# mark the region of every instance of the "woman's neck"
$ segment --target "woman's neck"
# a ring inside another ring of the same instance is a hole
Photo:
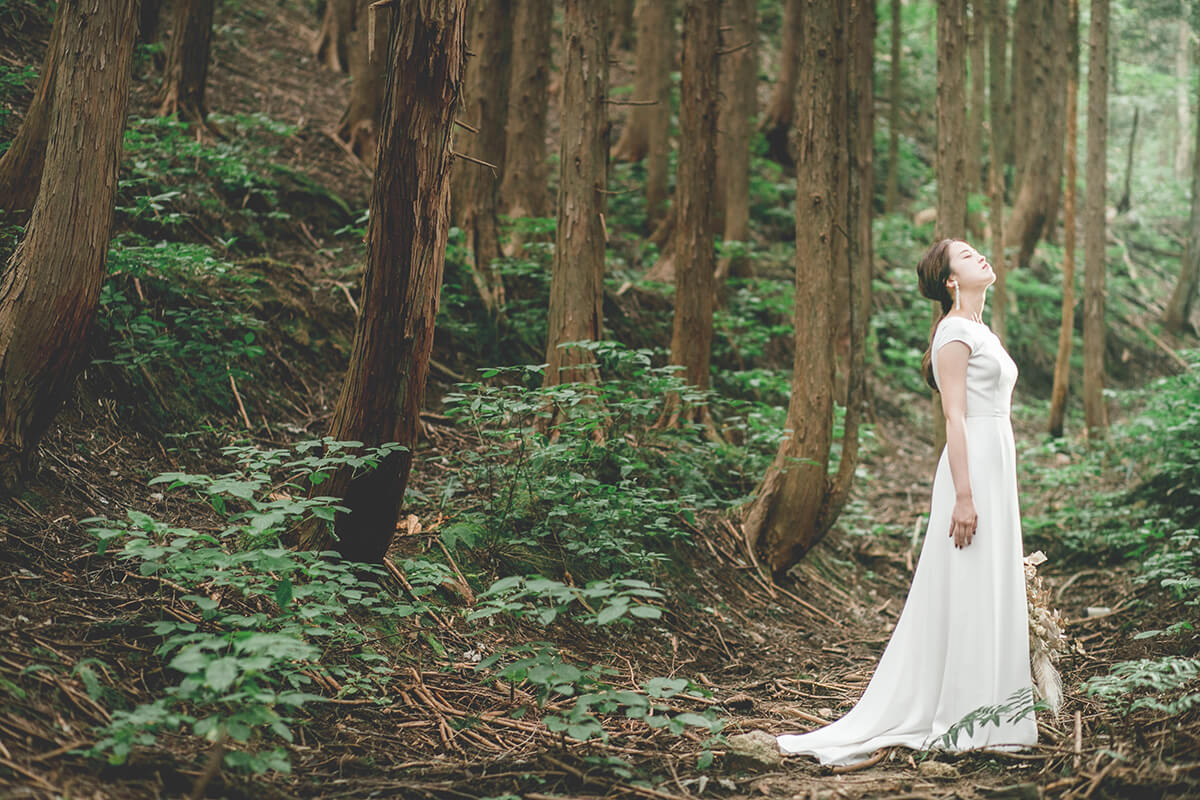
[[[951,316],[960,316],[978,322],[982,322],[982,315],[986,298],[986,289],[976,294],[963,293],[960,297],[959,308],[954,308],[946,315]]]

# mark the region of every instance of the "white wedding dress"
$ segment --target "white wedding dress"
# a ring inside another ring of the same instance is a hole
[[[940,323],[933,340],[935,381],[938,350],[951,340],[968,344],[966,431],[970,483],[979,521],[972,544],[956,550],[949,535],[955,490],[945,449],[941,454],[934,481],[929,524],[909,593],[891,638],[861,699],[844,717],[813,732],[777,736],[782,752],[815,756],[824,764],[849,764],[866,759],[878,748],[897,745],[918,749],[934,747],[951,726],[979,707],[1004,705],[1019,696],[1024,707],[1032,702],[1027,606],[1010,403],[1018,369],[995,334],[985,324],[950,316]],[[1037,728],[1032,712],[1013,723],[1011,713],[1001,713],[999,725],[976,723],[970,735],[962,728],[951,750],[978,748],[1015,749],[1037,743]]]

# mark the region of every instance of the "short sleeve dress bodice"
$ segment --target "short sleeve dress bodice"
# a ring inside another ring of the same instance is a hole
[[[1037,743],[1037,729],[1033,713],[1027,610],[1013,433],[1010,420],[1011,400],[1018,369],[998,338],[985,324],[958,317],[943,318],[932,342],[934,378],[938,379],[938,353],[951,341],[968,346],[966,423],[968,472],[978,523],[972,544],[958,550],[949,535],[956,494],[946,449],[941,453],[934,480],[928,526],[906,603],[870,682],[857,704],[839,720],[808,733],[777,736],[782,752],[816,756],[823,764],[848,764],[866,759],[878,748],[897,745],[918,749],[934,748],[955,723],[984,706],[1008,706],[1019,713],[1002,713],[999,724],[975,723],[970,734],[961,726],[949,750],[978,748],[1016,749]]]
[[[1018,375],[1017,367],[995,334],[984,324],[960,317],[946,317],[940,322],[934,336],[932,351],[934,355],[932,363],[935,382],[939,381],[937,355],[943,346],[954,341],[964,342],[970,350],[966,383],[967,395],[967,416],[991,416],[1009,419],[1011,412],[1011,397]]]

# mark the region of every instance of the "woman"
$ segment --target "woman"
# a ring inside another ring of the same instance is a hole
[[[1032,709],[1027,613],[1010,403],[1018,369],[996,336],[981,320],[987,289],[996,279],[988,260],[965,241],[947,239],[932,245],[917,267],[921,294],[942,304],[923,363],[925,379],[939,393],[946,420],[946,444],[937,466],[927,533],[906,603],[874,675],[857,705],[840,720],[810,733],[778,735],[779,747],[786,753],[814,755],[824,764],[848,764],[866,759],[878,748],[899,745],[920,749],[944,744],[938,741],[960,720],[983,706],[1009,706],[997,725],[976,722],[970,734],[960,725],[950,749],[1019,747],[1036,743],[1037,731]]]

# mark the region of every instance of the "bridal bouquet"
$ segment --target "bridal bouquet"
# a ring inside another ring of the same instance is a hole
[[[1035,687],[1039,696],[1048,704],[1053,714],[1057,717],[1062,701],[1062,689],[1061,678],[1054,664],[1068,648],[1062,621],[1058,611],[1050,607],[1050,596],[1035,568],[1048,558],[1039,550],[1024,558],[1024,568],[1028,608],[1031,664]]]

